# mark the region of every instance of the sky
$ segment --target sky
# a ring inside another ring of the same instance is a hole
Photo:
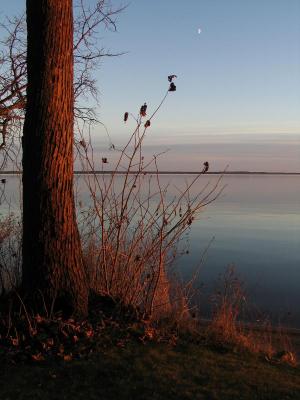
[[[146,137],[144,151],[146,156],[169,149],[161,158],[159,165],[162,170],[199,170],[204,161],[209,161],[212,170],[224,169],[228,164],[230,170],[275,171],[300,171],[300,0],[185,0],[131,0],[124,11],[117,16],[117,32],[101,31],[99,43],[112,52],[125,52],[122,56],[105,59],[96,74],[100,91],[98,115],[100,120],[106,124],[114,145],[121,146],[128,138],[134,127],[133,121],[124,124],[122,116],[127,111],[137,114],[141,104],[147,101],[149,113],[155,109],[168,88],[167,76],[175,73],[178,77],[176,81],[177,91],[169,94],[163,106],[153,121]],[[92,135],[97,153],[114,159],[115,155],[109,153],[107,139],[104,129],[99,125],[92,128]],[[0,17],[21,12],[25,7],[25,0],[1,0]],[[112,1],[114,7],[124,3]],[[94,4],[94,0],[86,0],[87,3]]]

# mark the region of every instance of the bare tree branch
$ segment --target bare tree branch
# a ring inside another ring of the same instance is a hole
[[[118,15],[125,7],[112,7],[109,0],[98,0],[93,6],[86,4],[84,0],[79,0],[74,9],[74,81],[75,117],[91,123],[96,121],[95,107],[98,103],[98,89],[96,80],[94,75],[103,57],[117,56],[124,53],[111,53],[99,45],[99,31],[105,29],[116,31],[116,19]],[[26,54],[26,23],[24,14],[18,17],[8,18],[0,25],[1,30],[5,33],[5,37],[0,41],[0,134],[3,142],[0,144],[1,156],[3,156],[3,152],[9,151],[7,136],[10,136],[10,143],[21,137],[20,131],[24,117],[26,104],[27,73]],[[88,98],[90,106],[82,107]]]

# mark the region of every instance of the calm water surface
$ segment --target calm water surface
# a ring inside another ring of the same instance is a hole
[[[227,185],[222,194],[211,204],[204,209],[188,234],[189,254],[177,260],[177,266],[183,278],[188,279],[199,265],[202,255],[213,237],[214,238],[201,265],[199,277],[196,284],[200,289],[202,311],[207,312],[207,298],[215,285],[219,275],[223,273],[228,265],[233,264],[238,275],[245,283],[248,301],[255,308],[267,313],[274,321],[300,328],[300,180],[300,176],[226,175],[221,182]],[[5,196],[11,203],[11,211],[19,212],[18,204],[20,196],[18,190],[20,178],[16,176],[7,176]],[[167,198],[172,199],[177,188],[184,187],[186,180],[192,180],[191,176],[167,175],[161,177],[162,184],[170,182]],[[85,189],[83,176],[75,176],[81,199],[89,203],[89,197]],[[199,191],[208,180],[214,181],[218,178],[214,176],[205,176],[194,186],[193,193]],[[3,202],[0,208],[0,213],[7,214],[7,205]]]
[[[204,264],[201,268],[200,279],[204,285],[202,290],[204,294],[210,292],[218,274],[223,273],[225,265],[234,264],[237,273],[245,283],[247,297],[254,306],[270,315],[274,321],[300,327],[300,177],[282,176],[249,176],[229,176],[224,179],[228,185],[225,190],[223,195],[212,204],[208,206],[195,226],[191,236],[191,253],[187,259],[183,261],[183,267],[187,270],[197,262],[197,258],[204,249],[210,237],[214,237]]]

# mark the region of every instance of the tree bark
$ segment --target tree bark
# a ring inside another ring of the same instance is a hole
[[[47,304],[59,303],[71,308],[73,313],[83,316],[87,313],[88,299],[88,287],[84,269],[81,245],[76,219],[73,186],[73,134],[74,106],[73,83],[73,25],[72,0],[26,0],[28,39],[27,57],[28,79],[26,113],[23,134],[23,268],[22,283],[26,294],[41,293]]]

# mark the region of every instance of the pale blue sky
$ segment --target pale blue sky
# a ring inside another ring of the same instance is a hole
[[[99,78],[103,93],[103,111],[113,110],[112,103],[125,107],[128,103],[132,107],[145,99],[151,104],[157,101],[164,90],[166,74],[173,73],[178,74],[178,92],[168,101],[160,120],[160,127],[174,130],[201,133],[207,128],[215,128],[217,132],[225,132],[254,131],[258,133],[267,132],[299,132],[300,84],[300,0],[254,0],[250,1],[232,0],[191,0],[184,2],[176,0],[152,1],[136,0],[131,2],[128,8],[119,19],[117,34],[104,37],[104,42],[109,48],[119,50],[128,50],[128,54],[116,60],[109,60],[100,71]],[[202,34],[198,34],[198,27],[202,28]]]
[[[196,159],[198,153],[200,165],[205,155],[218,170],[229,163],[231,169],[274,170],[300,170],[300,0],[191,0],[132,0],[125,11],[118,16],[118,33],[101,32],[101,43],[113,52],[128,52],[122,57],[106,59],[97,73],[101,95],[100,119],[107,125],[114,142],[123,143],[130,132],[130,126],[123,126],[122,115],[124,111],[137,112],[141,104],[146,100],[150,112],[158,104],[168,86],[167,75],[174,73],[178,75],[176,92],[170,94],[165,105],[153,123],[146,142],[146,150],[171,148],[161,167],[178,165],[177,160],[184,164],[183,169],[196,169]],[[25,7],[25,0],[3,0],[1,10],[1,15],[19,12]],[[102,152],[101,142],[105,141],[104,131],[99,127],[94,127],[94,137]],[[119,2],[111,1],[116,7]],[[198,27],[203,31],[198,34]]]

